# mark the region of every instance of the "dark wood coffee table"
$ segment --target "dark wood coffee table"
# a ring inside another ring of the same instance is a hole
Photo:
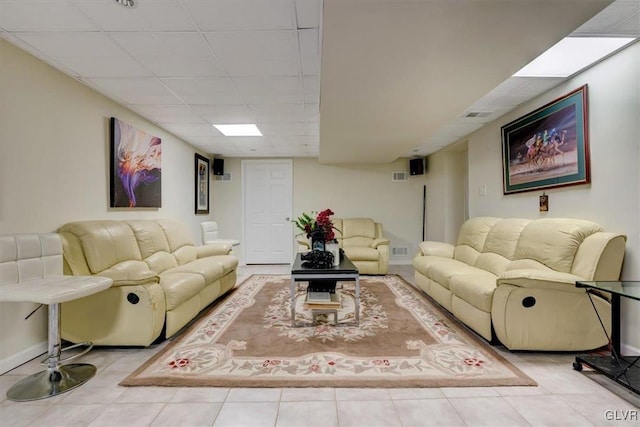
[[[295,308],[296,282],[311,281],[355,281],[355,321],[352,325],[359,326],[360,296],[359,270],[345,255],[339,265],[326,269],[318,269],[304,268],[302,265],[301,253],[298,253],[292,265],[290,289],[291,303],[291,318],[293,327],[302,326],[295,323]],[[336,316],[336,324],[337,322],[337,314]]]

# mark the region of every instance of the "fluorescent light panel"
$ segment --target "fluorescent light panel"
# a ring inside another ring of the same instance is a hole
[[[513,75],[517,77],[567,77],[585,68],[634,40],[634,38],[602,37],[567,37],[553,46]]]
[[[213,124],[214,127],[220,131],[223,135],[228,136],[263,136],[255,124]]]

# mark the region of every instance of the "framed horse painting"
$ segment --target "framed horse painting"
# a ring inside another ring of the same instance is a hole
[[[530,191],[555,187],[590,183],[590,174],[587,113],[587,84],[501,127],[503,160],[503,184],[504,194]]]

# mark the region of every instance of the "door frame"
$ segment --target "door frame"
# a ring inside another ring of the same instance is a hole
[[[246,171],[247,165],[254,164],[266,164],[279,163],[288,165],[291,171],[291,192],[290,196],[291,204],[291,211],[288,215],[289,219],[292,219],[293,209],[293,193],[294,189],[293,182],[293,159],[281,158],[272,158],[268,159],[241,159],[241,194],[242,224],[242,228],[241,232],[243,237],[243,241],[247,243],[246,234],[246,217],[247,213],[245,188],[246,182]],[[247,257],[248,251],[246,245],[243,245],[243,256],[244,264],[248,266]],[[290,256],[291,260],[286,263],[288,264],[293,263],[294,249],[293,241],[290,246],[291,251]],[[291,232],[292,241],[295,240],[293,230]]]

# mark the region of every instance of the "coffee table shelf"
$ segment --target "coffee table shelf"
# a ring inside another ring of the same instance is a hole
[[[323,281],[355,281],[355,321],[351,325],[359,326],[360,296],[359,270],[345,255],[338,266],[324,269],[316,269],[306,268],[302,266],[301,253],[298,253],[292,265],[290,289],[291,305],[291,321],[293,327],[303,326],[296,323],[295,318],[296,310],[295,312],[296,282]],[[327,307],[323,304],[322,307],[314,308],[310,307],[315,321],[315,315],[321,311],[329,311],[335,315],[335,323],[338,324],[337,313],[338,308],[334,307]]]

